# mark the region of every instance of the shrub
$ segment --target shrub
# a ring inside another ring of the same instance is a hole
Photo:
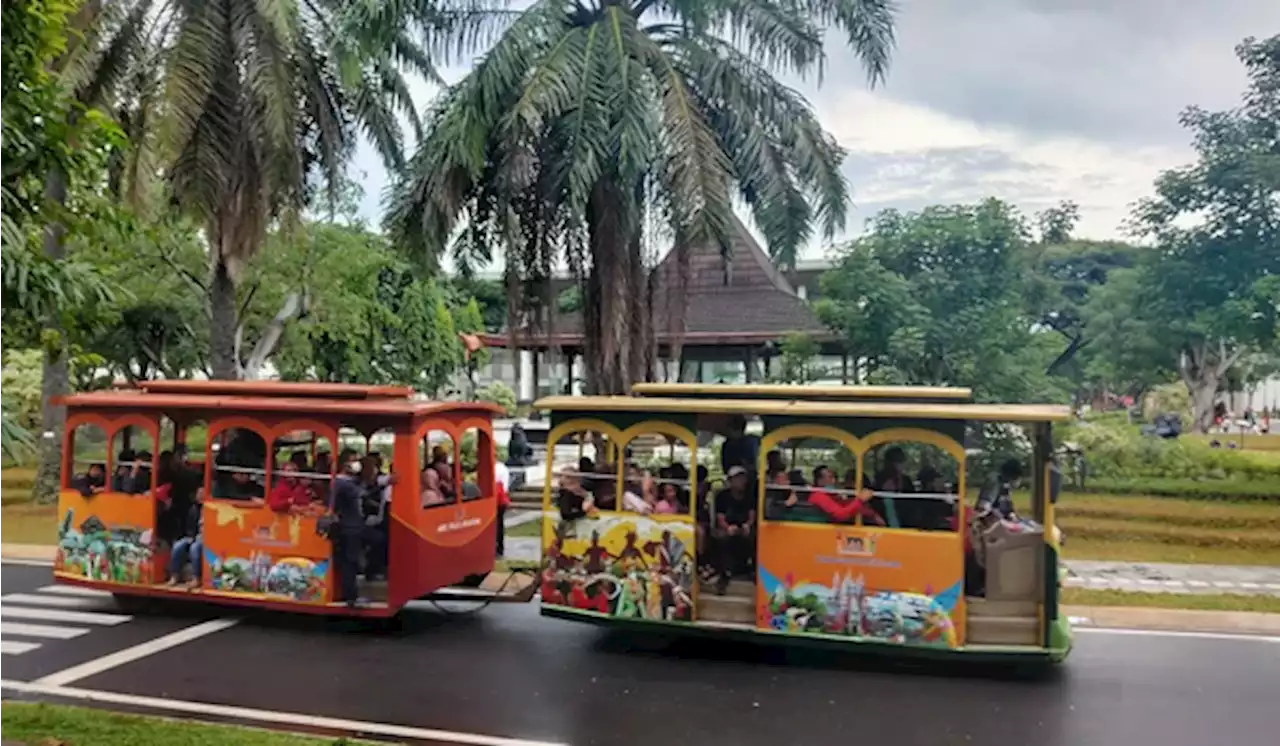
[[[478,401],[485,401],[494,403],[502,407],[507,417],[511,417],[516,414],[517,406],[517,398],[515,393],[511,388],[501,381],[495,381],[476,390],[475,397]]]
[[[1263,481],[1280,484],[1280,461],[1266,453],[1252,453],[1235,449],[1212,448],[1202,441],[1192,438],[1163,439],[1142,436],[1135,427],[1091,422],[1063,428],[1062,439],[1072,442],[1084,451],[1090,479],[1144,480],[1149,479]]]

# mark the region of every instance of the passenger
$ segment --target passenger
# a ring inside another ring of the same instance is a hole
[[[785,462],[781,451],[774,449],[768,452],[766,456],[766,477],[769,484],[778,484],[777,475],[783,474],[787,471]]]
[[[130,449],[124,449],[119,452],[115,470],[112,479],[111,491],[115,492],[128,493],[132,492],[133,478],[136,474],[136,457],[134,451]]]
[[[900,493],[910,493],[915,491],[914,485],[905,472],[906,456],[902,448],[894,446],[886,452],[884,468],[876,476],[874,486],[877,491]]]
[[[647,473],[642,473],[635,464],[627,464],[626,469],[626,478],[623,495],[623,509],[628,511],[646,515],[653,512],[656,501],[652,497],[652,480]]]
[[[151,485],[153,454],[144,449],[136,454],[135,466],[131,470],[131,481],[130,490],[131,494],[145,494],[150,491]]]
[[[669,481],[661,484],[661,490],[659,498],[654,506],[653,511],[656,514],[665,514],[669,515],[681,513],[680,509],[679,490],[676,484]]]
[[[390,478],[380,473],[380,456],[375,452],[362,459],[362,469],[361,480],[363,490],[361,505],[365,527],[363,535],[365,562],[365,575],[368,580],[379,580],[385,577],[388,544],[387,539],[386,511],[390,489]]]
[[[333,470],[332,458],[330,452],[326,450],[322,450],[317,453],[314,464],[312,468],[313,473],[322,474],[331,474]]]
[[[189,562],[191,566],[191,579],[187,584],[187,588],[197,588],[201,585],[202,571],[203,539],[202,534],[202,506],[198,500],[192,502],[187,514],[182,537],[173,544],[170,556],[168,585],[177,587],[182,581],[184,565]]]
[[[843,489],[853,492],[857,490],[856,469],[851,468],[846,470],[841,485]],[[864,485],[865,487],[869,487],[871,485]]]
[[[337,529],[333,535],[333,550],[336,570],[339,578],[339,601],[353,607],[364,605],[365,601],[359,597],[358,577],[363,551],[363,539],[366,526],[360,503],[364,490],[360,479],[363,466],[359,461],[350,461],[344,467],[342,474],[334,480],[329,499],[329,506],[337,518]]]
[[[440,489],[440,479],[439,474],[433,466],[428,465],[423,471],[421,475],[422,484],[421,497],[423,507],[429,507],[444,504],[446,501],[444,496]]]
[[[84,474],[78,476],[71,480],[72,488],[78,490],[82,496],[89,497],[103,492],[105,488],[105,466],[100,463],[91,463]]]
[[[689,470],[685,465],[677,463],[670,467],[670,479],[675,480],[677,508],[677,513],[687,515],[690,511],[691,506],[690,495]]]
[[[884,526],[884,520],[860,498],[833,494],[827,490],[834,486],[836,481],[834,472],[826,466],[819,466],[814,469],[814,489],[808,494],[808,503],[821,510],[831,521],[839,523],[853,523],[860,515],[866,524]]]
[[[229,481],[224,484],[224,493],[217,496],[227,499],[244,500],[262,499],[264,495],[264,489],[262,485],[251,478],[251,474],[240,470],[237,466],[237,471],[231,472]]]
[[[294,451],[291,455],[289,461],[295,467],[297,472],[308,472],[310,467],[308,463],[307,454],[302,451]]]
[[[557,494],[557,503],[562,521],[573,521],[584,517],[595,508],[593,496],[582,486],[581,479],[577,471],[570,469],[565,469],[560,476]]]
[[[187,445],[180,444],[175,447],[172,455],[169,500],[158,522],[157,535],[171,545],[184,536],[189,513],[193,505],[197,504],[198,495],[203,483],[203,475],[189,463]]]
[[[597,477],[591,481],[591,489],[596,507],[602,510],[617,510],[617,493],[616,472],[611,464],[604,464],[597,468]]]
[[[1003,518],[1013,518],[1015,514],[1014,506],[1012,500],[1012,493],[1019,486],[1022,475],[1022,467],[1017,459],[1009,459],[1002,464],[997,475],[989,481],[980,493],[976,506],[979,513],[984,512],[989,509],[994,511]]]
[[[727,475],[733,466],[741,466],[746,470],[750,482],[751,475],[755,473],[757,468],[759,445],[759,437],[746,434],[746,419],[741,415],[733,415],[730,420],[729,427],[729,433],[722,446],[721,453],[721,465],[723,472]]]
[[[715,529],[716,559],[718,578],[716,592],[721,595],[725,593],[735,572],[748,571],[754,556],[755,535],[754,530],[756,516],[755,505],[748,491],[749,478],[747,470],[738,464],[728,470],[728,487],[720,491],[715,497]]]
[[[448,502],[454,502],[456,498],[457,494],[453,480],[453,473],[452,469],[446,460],[433,462],[432,468],[436,471],[439,477],[439,489],[444,498]]]
[[[312,496],[308,487],[297,476],[300,468],[292,461],[284,463],[281,469],[281,476],[267,498],[267,503],[271,510],[278,512],[286,512],[309,505],[312,500]]]

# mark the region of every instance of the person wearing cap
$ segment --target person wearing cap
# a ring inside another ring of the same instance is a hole
[[[993,510],[1004,518],[1012,518],[1015,512],[1012,500],[1012,492],[1019,486],[1022,476],[1022,467],[1017,459],[1008,459],[1001,465],[997,474],[989,480],[979,495],[976,506],[978,513]]]
[[[734,572],[749,565],[754,556],[756,507],[748,490],[748,470],[740,465],[733,465],[727,471],[728,486],[715,496],[715,521],[713,532],[716,547],[715,554],[716,569],[719,576],[715,592],[722,595],[726,592]]]

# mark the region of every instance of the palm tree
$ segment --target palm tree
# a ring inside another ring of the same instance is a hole
[[[505,17],[484,0],[437,2],[410,0],[122,0],[104,6],[71,73],[81,99],[110,109],[122,126],[133,147],[112,165],[111,183],[135,200],[151,192],[149,176],[162,175],[173,203],[202,223],[210,254],[210,273],[206,283],[211,321],[211,371],[216,378],[236,377],[237,285],[242,267],[260,248],[270,227],[298,215],[318,186],[336,187],[359,131],[372,141],[392,173],[404,166],[403,134],[398,117],[408,122],[416,138],[422,138],[421,123],[406,82],[405,71],[439,82],[431,52],[447,52],[449,40],[483,40]]]
[[[429,134],[409,164],[408,175],[392,192],[386,224],[399,242],[432,261],[449,251],[461,265],[489,260],[489,246],[504,247],[509,276],[545,278],[554,262],[566,261],[582,286],[588,390],[617,393],[651,372],[652,328],[645,288],[644,225],[654,218],[668,229],[686,276],[688,247],[715,241],[727,252],[734,195],[746,201],[776,261],[789,266],[817,223],[828,238],[843,227],[848,190],[839,169],[844,153],[822,128],[804,98],[778,80],[778,74],[822,75],[824,29],[843,30],[873,83],[883,79],[893,43],[893,10],[891,0],[540,0],[512,25],[468,76],[442,96],[431,114]]]

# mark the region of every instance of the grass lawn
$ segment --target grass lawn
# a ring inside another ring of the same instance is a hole
[[[1186,438],[1207,444],[1217,439],[1224,446],[1228,443],[1242,444],[1244,452],[1267,452],[1280,454],[1280,432],[1266,435],[1246,434],[1242,437],[1239,433],[1225,434],[1203,434],[1185,433],[1179,437]],[[1280,422],[1274,422],[1273,426],[1280,426]]]
[[[32,746],[55,744],[59,746],[148,746],[153,743],[171,746],[335,746],[342,744],[366,744],[371,742],[306,736],[263,730],[121,714],[92,709],[54,705],[5,702],[3,706],[3,732],[6,743],[12,740]]]
[[[505,536],[509,538],[514,537],[521,537],[525,538],[534,537],[539,537],[541,533],[542,519],[537,519],[520,524],[514,527],[508,527],[505,531]]]
[[[1090,606],[1120,606],[1217,611],[1238,611],[1280,613],[1280,597],[1258,595],[1146,593],[1096,589],[1066,588],[1062,590],[1061,602],[1067,605]]]
[[[0,540],[4,543],[29,544],[54,544],[56,540],[57,519],[56,514],[56,505],[37,505],[28,501],[4,504],[0,509]]]

